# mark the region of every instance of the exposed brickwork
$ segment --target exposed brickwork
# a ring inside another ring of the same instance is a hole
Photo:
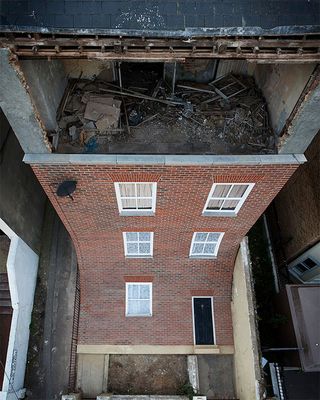
[[[74,241],[78,256],[81,284],[81,306],[79,344],[134,344],[189,345],[193,343],[191,298],[194,293],[208,293],[214,297],[214,309],[217,344],[233,344],[230,304],[233,266],[240,241],[295,170],[298,165],[222,166],[147,166],[75,165],[33,165],[34,171],[71,235]],[[155,216],[141,216],[129,217],[119,216],[114,187],[115,176],[127,180],[131,174],[146,182],[152,176],[158,178],[156,211]],[[257,182],[237,217],[206,217],[201,214],[213,182],[221,176],[237,177],[246,182]],[[142,318],[125,318],[125,280],[135,276],[139,278],[152,275],[153,287],[153,316]],[[225,231],[217,260],[193,259],[188,258],[193,231]],[[122,231],[154,231],[154,255],[152,259],[125,259],[124,254]],[[70,198],[57,198],[55,191],[59,183],[67,179],[76,179],[78,183],[73,202]]]

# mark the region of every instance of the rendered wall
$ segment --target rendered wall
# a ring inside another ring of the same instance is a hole
[[[309,63],[311,64],[274,64],[270,65],[264,64],[258,64],[254,71],[254,75],[256,82],[262,91],[267,101],[272,126],[277,134],[280,133],[298,100],[309,78],[315,67],[315,64]]]
[[[14,133],[0,108],[0,211],[0,216],[18,236],[22,238],[34,251],[38,253],[40,248],[42,221],[44,210],[44,206],[46,197],[31,168],[22,162],[24,154]]]
[[[57,110],[65,90],[67,82],[66,76],[62,62],[59,60],[23,60],[19,63],[24,74],[34,103],[46,129],[50,131],[55,130],[57,126],[56,115]]]
[[[252,285],[250,273],[250,262],[246,238],[241,243],[239,251],[236,259],[233,277],[232,300],[232,313],[234,344],[234,360],[236,389],[237,397],[241,400],[260,400],[259,387],[259,382],[261,378],[259,366],[259,356],[257,339],[255,321],[255,312],[252,297]]]
[[[233,345],[233,338],[230,300],[234,262],[240,241],[281,188],[296,168],[296,164],[280,165],[196,165],[192,166],[122,165],[105,164],[99,165],[55,164],[49,165],[32,165],[35,173],[71,236],[77,252],[80,273],[81,293],[81,309],[78,345],[176,345],[193,346],[192,309],[192,296],[207,295],[213,296],[217,345]],[[156,216],[132,217],[119,216],[114,186],[117,181],[158,181]],[[236,218],[202,216],[202,211],[213,181],[218,182],[255,182],[256,184]],[[153,316],[146,318],[125,318],[125,280],[132,276],[139,279],[153,280]],[[217,260],[189,259],[189,252],[193,231],[225,231]],[[154,254],[152,259],[127,259],[124,255],[122,231],[154,231]],[[68,198],[58,198],[55,193],[57,185],[67,179],[74,179],[78,182],[73,201]]]

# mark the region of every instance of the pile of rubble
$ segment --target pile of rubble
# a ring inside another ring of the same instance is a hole
[[[150,87],[150,82],[137,82],[136,86],[121,87],[113,83],[99,80],[92,81],[80,80],[70,81],[59,108],[57,117],[60,130],[60,143],[78,146],[80,152],[96,152],[103,141],[107,143],[129,142],[139,135],[139,129],[146,134],[145,143],[157,141],[157,129],[163,133],[166,129],[168,137],[175,130],[182,130],[186,136],[186,141],[191,143],[200,142],[208,143],[206,153],[215,155],[217,142],[223,143],[232,153],[274,153],[275,137],[270,126],[266,103],[261,93],[256,87],[253,78],[239,77],[229,74],[207,84],[185,82],[169,83],[162,79],[158,79]]]

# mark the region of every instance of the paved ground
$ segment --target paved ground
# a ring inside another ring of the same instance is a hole
[[[214,399],[231,399],[235,398],[234,384],[233,379],[234,375],[233,366],[233,355],[198,355],[199,380],[200,386],[200,394],[207,396],[207,400]]]
[[[28,399],[39,400],[51,400],[60,398],[61,392],[67,393],[68,386],[71,340],[77,266],[75,252],[70,238],[64,227],[49,204],[46,211],[42,239],[38,280],[35,297],[35,304],[32,317],[31,330],[28,355],[28,363],[25,384],[27,389]]]

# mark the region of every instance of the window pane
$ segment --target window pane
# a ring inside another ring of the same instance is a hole
[[[231,185],[217,185],[214,190],[212,196],[213,197],[218,197],[223,198],[227,196],[229,189],[230,191]]]
[[[210,210],[219,210],[221,207],[223,203],[223,200],[210,200],[208,203],[207,209]]]
[[[241,198],[243,196],[245,192],[248,187],[248,185],[234,185],[229,194],[228,197],[236,197]]]
[[[304,262],[302,263],[310,269],[316,266],[317,265],[312,259],[308,258],[307,259],[303,261]]]
[[[127,313],[133,315],[139,315],[140,313],[140,301],[138,300],[128,300]]]
[[[296,269],[301,273],[303,273],[309,270],[308,269],[305,265],[304,265],[301,263],[300,263],[296,265],[295,268]]]
[[[128,299],[135,299],[139,298],[139,285],[130,284],[129,286],[128,284]]]
[[[204,244],[198,243],[194,243],[193,246],[192,250],[192,254],[202,254],[204,246]]]
[[[136,200],[134,199],[123,199],[121,200],[122,202],[122,208],[125,209],[136,209]]]
[[[137,197],[152,197],[152,183],[143,184],[139,183],[138,185],[137,183]]]
[[[127,231],[126,236],[127,241],[138,241],[138,233],[136,232],[128,232]]]
[[[225,200],[223,205],[222,210],[235,210],[235,209],[238,204],[240,200]]]
[[[150,285],[140,285],[140,293],[139,298],[142,299],[149,299],[150,297]]]
[[[215,247],[216,247],[215,244],[206,244],[204,247],[204,254],[209,255],[214,255]]]
[[[208,234],[206,233],[201,232],[197,232],[195,236],[195,239],[194,240],[198,242],[204,242],[206,239]]]
[[[130,242],[128,243],[127,244],[127,252],[129,255],[132,254],[138,254],[138,245],[139,244]]]
[[[150,300],[140,300],[139,309],[139,314],[142,315],[149,315],[151,314],[150,305]]]
[[[211,242],[217,242],[219,240],[220,234],[221,233],[219,233],[211,232],[213,233],[209,233],[208,237],[208,241]]]
[[[152,209],[152,200],[151,198],[149,199],[138,199],[137,202],[138,209]]]
[[[135,184],[133,183],[127,183],[125,184],[121,183],[119,184],[119,188],[121,196],[122,197],[134,197],[136,196],[135,189]]]
[[[139,254],[150,254],[150,243],[139,243]]]
[[[150,232],[140,232],[139,235],[139,240],[142,241],[150,241],[151,237]]]

